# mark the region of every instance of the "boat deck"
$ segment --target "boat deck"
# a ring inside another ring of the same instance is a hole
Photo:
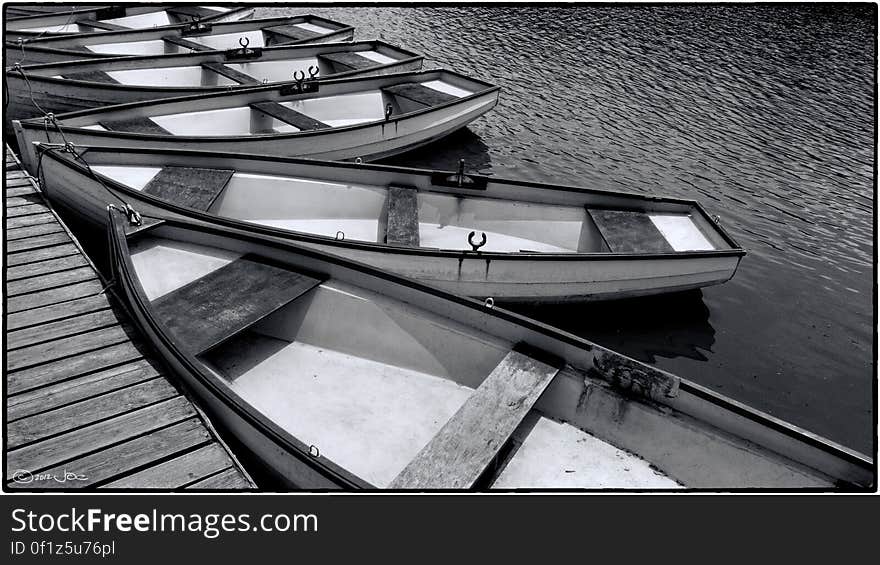
[[[7,147],[5,159],[5,222],[6,426],[6,488],[45,489],[107,488],[118,489],[201,489],[236,490],[256,487],[197,407],[164,372],[133,327],[120,304],[106,289],[103,280],[68,230],[41,195],[34,181],[21,168],[14,154]]]

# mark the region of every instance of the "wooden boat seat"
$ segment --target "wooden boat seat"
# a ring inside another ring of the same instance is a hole
[[[131,28],[103,21],[100,21],[92,19],[80,19],[75,22],[79,25],[87,26],[106,31],[130,31]]]
[[[201,66],[218,74],[226,77],[241,84],[246,85],[250,84],[254,85],[261,84],[258,80],[251,76],[236,70],[221,63],[209,62],[201,63]]]
[[[188,352],[197,355],[243,331],[273,312],[289,303],[323,282],[322,280],[270,264],[253,255],[246,255],[182,287],[160,297],[153,302],[153,309],[157,318]]]
[[[288,25],[273,26],[264,29],[264,31],[283,37],[286,42],[307,40],[320,35],[320,33],[302,28],[292,24]]]
[[[266,101],[251,104],[250,107],[288,124],[292,125],[300,130],[305,131],[329,128],[328,125],[273,101]]]
[[[404,83],[386,87],[381,90],[387,93],[399,97],[404,98],[425,106],[435,106],[456,100],[455,96],[429,88],[417,83]]]
[[[82,72],[66,74],[62,75],[64,79],[83,81],[108,83],[119,84],[119,82],[114,79],[108,74],[102,71],[85,71],[87,72]]]
[[[162,39],[168,42],[191,50],[197,52],[208,51],[212,48],[173,35],[165,35]]]
[[[391,185],[388,189],[387,203],[388,207],[388,217],[386,231],[386,243],[411,247],[419,247],[418,190],[412,187],[396,186]]]
[[[671,253],[675,251],[651,220],[647,213],[639,211],[629,211],[594,209],[586,208],[611,251],[617,253]]]
[[[165,11],[170,15],[179,17],[181,20],[186,21],[205,17],[210,14],[208,11],[202,10],[196,7],[181,5],[176,5],[167,8]]]
[[[126,132],[155,134],[170,135],[170,133],[159,125],[146,117],[132,117],[123,119],[105,120],[100,121],[99,124],[108,130]]]
[[[369,68],[377,64],[376,62],[371,60],[356,53],[350,52],[339,52],[335,53],[330,53],[319,55],[318,58],[333,66],[340,72]]]
[[[226,186],[234,173],[234,170],[167,166],[163,169],[145,185],[142,192],[168,201],[174,204],[204,211],[210,207]]]
[[[561,360],[545,359],[541,355],[518,346],[507,355],[453,416],[392,482],[388,488],[419,489],[471,488],[489,466],[561,368]]]

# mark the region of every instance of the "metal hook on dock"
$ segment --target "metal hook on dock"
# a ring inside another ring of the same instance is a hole
[[[475,243],[473,238],[476,234],[476,231],[471,231],[468,236],[468,242],[472,247],[474,252],[478,251],[481,247],[485,245],[487,241],[487,237],[485,233],[486,232],[482,232],[481,241],[480,243]]]

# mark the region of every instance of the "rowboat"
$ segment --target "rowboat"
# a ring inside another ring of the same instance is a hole
[[[118,104],[240,89],[255,85],[293,81],[296,73],[308,73],[310,68],[318,68],[318,78],[368,76],[419,70],[424,58],[409,51],[378,41],[330,43],[251,48],[245,37],[239,48],[168,55],[119,57],[24,66],[6,70],[8,104],[6,112],[7,119],[22,119],[41,115],[45,112],[62,113]]]
[[[108,234],[117,292],[129,303],[135,319],[168,367],[176,373],[209,412],[270,470],[292,487],[315,489],[354,488],[427,489],[609,489],[743,488],[868,489],[873,480],[873,462],[867,457],[682,379],[518,315],[367,266],[283,241],[217,225],[197,225],[165,218],[136,218],[111,205]]]
[[[24,65],[119,56],[172,54],[238,48],[242,37],[246,38],[251,48],[288,44],[323,43],[345,41],[353,38],[353,27],[331,20],[309,15],[290,17],[263,18],[253,20],[222,22],[192,22],[167,27],[85,33],[55,37],[30,38],[22,41],[10,41],[8,35],[5,45],[5,57],[7,67],[17,63]]]
[[[35,3],[31,4],[22,4],[13,6],[5,5],[3,8],[7,18],[38,15],[43,15],[59,13],[68,13],[72,10],[87,7],[80,5],[40,3]],[[106,5],[100,7],[107,7]]]
[[[157,4],[149,5],[119,5],[83,7],[54,12],[10,17],[5,20],[6,41],[43,37],[60,36],[98,31],[116,31],[140,28],[162,28],[192,21],[205,22],[237,20],[252,16],[255,8],[246,6],[232,7],[222,6],[168,5]]]
[[[458,294],[508,302],[553,303],[611,299],[690,289],[724,282],[733,276],[745,252],[696,201],[498,179],[472,175],[384,166],[183,151],[78,147],[76,156],[58,147],[38,148],[46,151],[38,166],[44,189],[55,204],[68,209],[90,224],[104,227],[106,204],[124,201],[144,215],[162,214],[192,221],[206,221],[290,239],[304,245],[428,282]]]
[[[375,77],[300,81],[279,86],[273,85],[148,102],[131,103],[53,116],[49,128],[42,117],[12,122],[28,170],[35,171],[31,144],[35,141],[121,147],[223,150],[228,152],[327,159],[354,159],[373,160],[400,153],[431,142],[460,129],[495,106],[498,98],[499,87],[449,71],[434,70]]]

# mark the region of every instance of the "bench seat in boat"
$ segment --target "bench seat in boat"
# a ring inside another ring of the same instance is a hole
[[[143,192],[171,202],[178,205],[204,211],[208,209],[223,190],[234,174],[234,170],[182,167],[169,167],[162,168],[143,188]]]
[[[417,83],[405,83],[384,87],[382,90],[387,93],[395,96],[409,100],[428,107],[435,106],[459,99],[450,94],[427,87]]]
[[[386,243],[411,247],[419,247],[419,241],[418,190],[414,188],[390,185],[388,189],[388,216],[386,232]]]
[[[377,63],[354,52],[338,52],[324,54],[317,56],[319,60],[324,60],[335,66],[341,71],[358,70],[372,67]]]
[[[250,84],[255,85],[262,84],[258,80],[251,76],[241,72],[221,63],[207,62],[201,64],[201,66],[220,75],[224,76],[240,84]]]
[[[267,101],[250,104],[251,108],[255,109],[281,121],[291,125],[302,131],[321,129],[325,129],[331,127],[326,124],[280,104],[272,101]]]

